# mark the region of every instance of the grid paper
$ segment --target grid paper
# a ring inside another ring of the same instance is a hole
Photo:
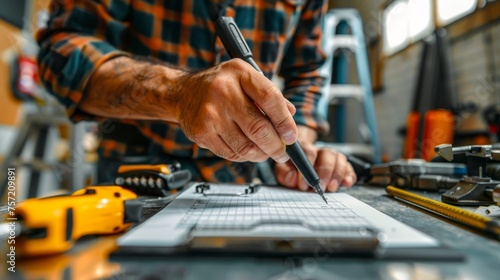
[[[299,192],[283,192],[283,190],[270,188],[264,192],[258,192],[248,195],[244,195],[244,186],[240,187],[219,185],[212,184],[211,190],[199,195],[199,197],[177,226],[200,229],[229,230],[238,230],[251,229],[257,226],[264,226],[269,229],[279,227],[282,231],[288,225],[301,225],[306,228],[314,231],[344,228],[367,228],[371,225],[366,219],[358,215],[341,202],[330,197],[327,204],[318,196],[304,195]],[[291,226],[290,231],[296,227]]]

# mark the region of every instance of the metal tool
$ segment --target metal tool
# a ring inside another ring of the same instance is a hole
[[[467,168],[469,176],[477,176],[482,177],[487,167],[487,163],[491,161],[491,160],[500,161],[500,149],[494,149],[492,145],[474,145],[466,146],[454,147],[450,144],[442,144],[435,147],[435,152],[436,152],[447,161],[453,161],[454,155],[459,154],[464,154],[467,158]]]
[[[467,174],[467,169],[465,164],[449,163],[427,162],[421,159],[411,159],[409,160],[398,160],[382,164],[373,165],[370,170],[371,177],[368,182],[369,184],[386,186],[391,185],[404,189],[409,188],[427,190],[438,191],[451,188],[459,181],[460,177]]]
[[[441,201],[451,204],[469,206],[489,205],[495,203],[493,196],[494,190],[500,183],[500,181],[492,179],[486,176],[487,164],[492,161],[500,161],[500,150],[494,148],[490,145],[478,145],[455,147],[449,144],[443,144],[435,147],[435,150],[440,156],[449,161],[453,160],[455,154],[464,154],[467,158],[467,166],[468,174],[461,179],[453,188],[442,194]]]
[[[215,26],[216,32],[229,54],[233,58],[240,58],[248,63],[256,70],[263,75],[263,73],[253,59],[253,55],[238,27],[232,17],[219,16],[216,8],[213,5],[215,13],[214,11]],[[320,179],[298,142],[297,140],[295,143],[286,146],[286,151],[292,161],[296,167],[303,176],[305,180],[322,198],[328,204],[320,184]]]
[[[182,188],[191,178],[191,173],[188,169],[181,170],[180,163],[168,165],[167,164],[149,165],[123,165],[118,168],[118,174],[115,180],[115,184],[131,190],[138,195],[147,195],[161,197],[166,197],[172,194],[172,192]]]
[[[442,194],[442,201],[450,204],[468,206],[490,205],[494,203],[492,195],[493,190],[496,186],[500,184],[500,181],[494,180],[489,178],[473,176],[474,177],[464,176],[453,188]]]
[[[258,192],[261,186],[260,184],[256,184],[252,183],[248,185],[242,185],[241,188],[234,188],[234,191],[228,192],[219,192],[211,193],[210,191],[211,187],[210,183],[202,183],[198,185],[197,184],[195,191],[197,193],[203,194],[205,196],[249,196],[254,194]]]

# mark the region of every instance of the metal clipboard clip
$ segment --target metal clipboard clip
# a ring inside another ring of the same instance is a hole
[[[203,194],[203,196],[247,196],[252,195],[258,192],[260,188],[260,184],[250,184],[245,188],[243,192],[216,192],[212,193],[210,192],[211,188],[215,185],[208,183],[201,183],[195,187],[195,191],[196,193]]]

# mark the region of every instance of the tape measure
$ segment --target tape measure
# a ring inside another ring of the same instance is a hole
[[[491,219],[460,208],[437,201],[420,195],[396,188],[397,187],[389,186],[385,189],[387,193],[395,197],[412,203],[424,209],[441,215],[459,222],[494,234],[500,237],[500,221]]]

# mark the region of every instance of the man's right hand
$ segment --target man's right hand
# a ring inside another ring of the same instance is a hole
[[[203,71],[192,74],[157,63],[122,56],[107,61],[97,68],[91,77],[84,96],[79,105],[81,110],[94,115],[103,117],[145,120],[156,120],[179,123],[187,137],[201,147],[211,150],[214,154],[232,161],[262,161],[270,157],[276,161],[283,162],[288,160],[285,150],[285,144],[292,144],[297,139],[297,128],[292,117],[295,112],[295,107],[285,99],[279,89],[264,76],[240,59],[234,59]],[[266,117],[255,105],[260,106]]]
[[[279,89],[263,75],[256,71],[247,63],[239,59],[234,59],[211,68],[194,74],[184,75],[178,78],[174,100],[176,100],[175,112],[179,123],[186,136],[201,147],[208,149],[218,156],[233,161],[250,161],[257,162],[262,161],[270,157],[278,162],[285,162],[289,159],[285,151],[285,146],[294,143],[297,138],[297,128],[292,117],[295,112],[295,107],[285,99]]]

